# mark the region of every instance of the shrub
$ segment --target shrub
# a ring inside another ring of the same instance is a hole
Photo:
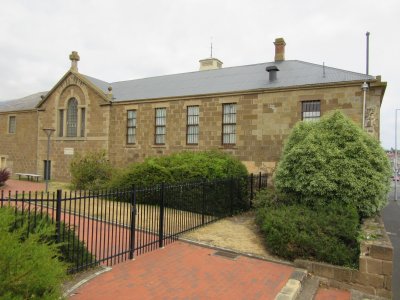
[[[0,169],[0,186],[2,186],[10,177],[10,173],[8,169],[4,168],[2,169]]]
[[[58,260],[59,254],[58,246],[53,242],[51,236],[54,235],[55,227],[43,221],[38,222],[34,230],[27,236],[27,224],[15,227],[15,210],[4,207],[0,209],[0,299],[58,299],[61,295],[61,283],[65,277],[66,271],[66,266]]]
[[[390,185],[391,168],[386,155],[376,139],[365,132],[340,112],[336,112],[316,122],[312,123],[300,122],[294,128],[283,151],[282,157],[278,165],[275,175],[275,181],[276,189],[290,199],[312,206],[318,204],[336,202],[355,206],[362,217],[370,216],[378,212],[385,205]]]
[[[256,209],[260,209],[267,208],[267,209],[271,208],[275,208],[281,206],[283,203],[282,199],[279,198],[275,189],[271,186],[268,187],[257,192],[256,195],[253,200],[253,204]]]
[[[113,173],[113,169],[110,163],[108,162],[106,152],[103,150],[100,151],[90,152],[82,156],[78,154],[75,155],[70,165],[70,170],[72,177],[72,181],[71,181],[73,188],[78,189],[87,189],[96,190],[104,187],[108,183],[111,178]]]
[[[129,188],[133,185],[144,187],[151,186],[162,183],[178,183],[199,181],[203,180],[226,179],[233,177],[235,178],[247,176],[247,169],[239,160],[228,154],[216,151],[192,152],[187,151],[173,154],[168,156],[154,157],[146,159],[143,163],[138,163],[130,165],[127,169],[121,171],[111,182],[110,187],[115,188]]]
[[[228,154],[216,151],[207,151],[203,152],[184,152],[172,154],[173,155],[146,159],[143,163],[132,164],[113,178],[110,187],[114,189],[129,189],[134,185],[139,188],[148,187],[153,187],[162,183],[168,183],[165,192],[165,206],[200,213],[204,209],[210,208],[214,213],[223,214],[230,210],[231,205],[228,201],[228,197],[231,189],[233,189],[235,194],[235,199],[232,206],[234,211],[237,211],[248,208],[249,203],[246,199],[247,171],[246,167],[238,160]],[[158,205],[160,197],[158,190],[152,191],[147,190],[138,193],[137,202],[142,203]],[[200,186],[193,186],[186,184],[195,182],[210,181],[221,180],[216,187],[214,183],[208,182]],[[230,183],[230,178],[236,178]],[[202,197],[204,192],[207,197]]]
[[[59,256],[58,257],[59,260],[66,263],[68,267],[68,271],[74,271],[78,268],[86,264],[91,264],[95,266],[94,262],[96,258],[90,252],[87,248],[85,243],[78,238],[77,234],[73,228],[64,222],[61,222],[60,227],[60,243],[57,244]],[[21,230],[25,233],[33,234],[45,225],[53,227],[53,221],[49,215],[45,214],[38,214],[32,215],[24,213],[17,213],[15,221],[10,225],[10,231]],[[57,239],[55,229],[49,233],[51,234],[45,236],[41,241],[48,243],[54,243]]]
[[[358,262],[359,248],[357,240],[359,232],[359,217],[355,208],[348,205],[342,205],[333,202],[327,205],[311,208],[301,204],[279,205],[274,204],[257,210],[257,221],[264,236],[267,247],[271,253],[290,260],[297,258],[301,258],[315,260],[337,265],[356,267]],[[257,197],[263,197],[262,193],[258,193]]]

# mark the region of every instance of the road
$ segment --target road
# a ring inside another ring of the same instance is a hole
[[[382,215],[386,230],[387,231],[393,246],[394,250],[394,256],[393,279],[392,283],[393,295],[393,299],[400,300],[400,183],[398,183],[398,201],[394,201],[394,183],[392,187],[392,190],[389,194],[388,199],[389,201],[387,206],[382,210],[381,215]]]

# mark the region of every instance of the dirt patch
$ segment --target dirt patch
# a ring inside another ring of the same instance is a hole
[[[265,247],[263,238],[255,221],[255,211],[249,211],[235,216],[224,219],[200,228],[183,235],[182,238],[205,244],[212,246],[224,248],[243,253],[259,256],[271,260],[282,261],[282,260],[270,254]]]

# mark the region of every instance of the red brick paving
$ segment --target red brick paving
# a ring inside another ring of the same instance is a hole
[[[44,191],[45,189],[45,183],[38,183],[33,181],[19,180],[9,179],[8,181],[7,179],[5,186],[4,185],[0,191],[0,196],[3,190],[4,192],[4,196],[8,195],[9,191],[13,194],[17,191],[19,192],[26,191],[26,192],[33,191],[31,192],[40,191]]]
[[[241,256],[235,260],[213,255],[215,250],[178,241],[161,249],[139,256],[133,261],[128,261],[114,266],[112,270],[95,278],[77,290],[75,295],[71,296],[72,299],[185,299],[273,299],[286,283],[294,269],[293,267]]]
[[[321,288],[317,291],[316,297],[315,295],[315,300],[350,300],[351,298],[351,293],[348,291],[330,288],[331,289]]]

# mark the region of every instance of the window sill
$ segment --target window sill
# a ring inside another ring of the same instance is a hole
[[[138,145],[136,144],[125,144],[125,148],[134,148],[132,149],[138,148]]]
[[[234,149],[234,150],[238,149],[237,145],[221,145],[223,146],[219,146],[218,149]]]
[[[56,137],[54,138],[53,139],[53,140],[58,141],[85,141],[88,139],[85,137]]]
[[[159,145],[153,145],[150,147],[155,148],[166,148],[166,145],[165,144],[161,144]]]

